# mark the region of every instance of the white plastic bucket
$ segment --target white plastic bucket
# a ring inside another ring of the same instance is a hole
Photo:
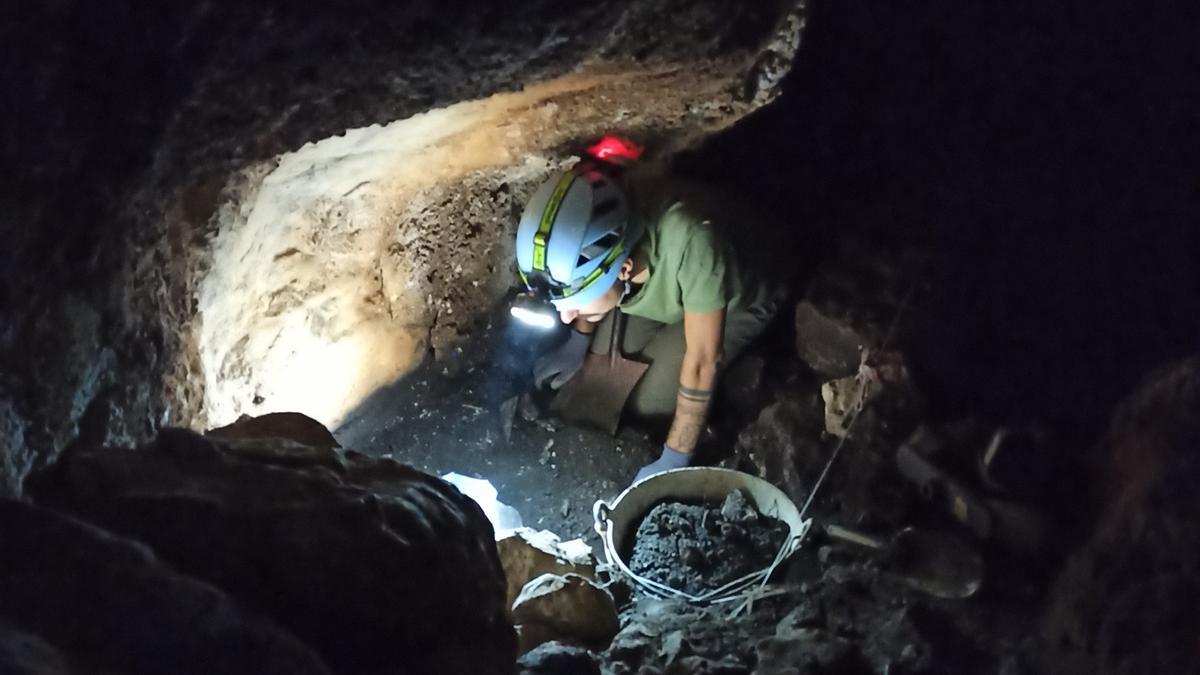
[[[803,519],[796,505],[779,489],[762,479],[740,471],[708,467],[697,467],[672,470],[651,476],[635,483],[618,495],[610,504],[600,500],[595,503],[593,511],[595,529],[602,541],[607,562],[648,592],[656,596],[681,598],[692,602],[709,603],[723,601],[740,594],[757,583],[764,584],[776,567],[798,550],[811,524],[811,519]],[[696,501],[719,501],[734,490],[741,490],[761,514],[781,520],[789,526],[790,532],[775,559],[768,567],[698,596],[691,595],[637,575],[630,570],[619,552],[635,532],[639,522],[654,505],[663,500]]]

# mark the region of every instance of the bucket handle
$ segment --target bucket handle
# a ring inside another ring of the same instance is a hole
[[[603,537],[605,525],[610,521],[612,507],[603,500],[597,500],[593,507],[593,512],[594,528],[597,534]]]
[[[748,574],[721,587],[696,596],[685,593],[636,574],[625,565],[616,551],[613,537],[611,516],[612,506],[602,500],[597,500],[593,506],[594,529],[601,539],[608,564],[616,568],[633,580],[635,584],[655,596],[669,598],[673,597],[695,603],[717,603],[731,600],[743,595],[754,585],[765,585],[774,570],[800,548],[812,524],[812,518],[804,520],[798,533],[793,533],[781,546],[774,560],[767,568]]]

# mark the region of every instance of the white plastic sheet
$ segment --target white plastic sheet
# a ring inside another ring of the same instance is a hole
[[[492,524],[497,540],[509,535],[514,530],[523,526],[522,518],[516,509],[499,501],[497,489],[487,480],[474,478],[451,472],[441,478],[454,485],[465,495],[477,503]]]

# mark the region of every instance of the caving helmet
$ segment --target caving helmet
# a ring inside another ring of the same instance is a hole
[[[597,299],[615,283],[621,266],[642,234],[640,225],[631,220],[627,195],[610,168],[588,159],[572,168],[553,176],[538,189],[525,207],[518,227],[516,244],[517,262],[522,279],[531,291],[547,294],[550,301],[558,311],[582,308]]]

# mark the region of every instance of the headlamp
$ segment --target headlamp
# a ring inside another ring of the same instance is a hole
[[[509,311],[512,316],[525,324],[543,329],[550,329],[556,326],[558,322],[557,313],[550,301],[547,292],[529,291],[517,294]]]

